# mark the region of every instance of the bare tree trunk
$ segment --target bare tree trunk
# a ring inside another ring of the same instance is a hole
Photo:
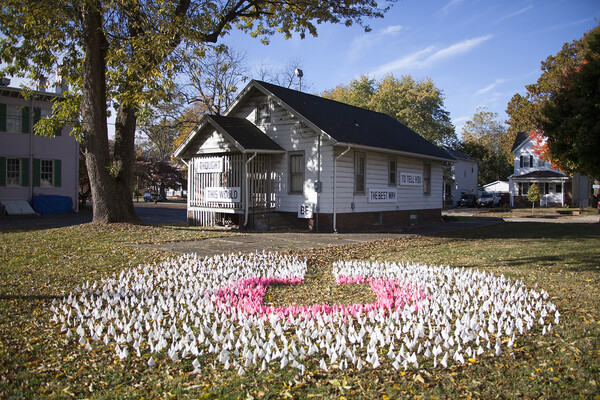
[[[83,86],[81,106],[82,123],[86,164],[88,171],[93,201],[93,221],[103,223],[126,222],[139,222],[134,212],[131,191],[133,175],[133,170],[131,161],[125,153],[134,139],[128,139],[126,134],[118,136],[119,145],[115,144],[115,154],[121,154],[114,164],[111,160],[108,142],[106,88],[106,57],[107,43],[102,28],[102,16],[99,2],[85,2],[82,9],[82,23],[85,31],[83,44],[85,55],[83,67]],[[129,118],[122,118],[123,125],[130,129],[131,122]],[[129,158],[134,156],[132,143]],[[123,168],[128,168],[129,172],[123,173]],[[133,131],[135,128],[135,115],[133,121]]]

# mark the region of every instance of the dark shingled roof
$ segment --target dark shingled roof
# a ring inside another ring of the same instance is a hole
[[[338,143],[351,144],[398,151],[408,153],[450,160],[455,159],[443,149],[433,144],[390,116],[317,96],[259,81],[252,81],[257,85],[276,97],[297,113],[330,136]]]
[[[449,154],[455,158],[459,158],[478,162],[478,160],[464,153],[452,148],[448,146],[442,146],[444,150],[446,150]]]
[[[538,170],[540,171],[535,171],[521,175],[517,176],[513,176],[513,178],[567,178],[565,175],[559,172],[547,170]]]
[[[275,150],[284,151],[280,146],[248,120],[243,118],[229,117],[217,115],[207,115],[206,117],[215,127],[220,129],[225,132],[242,147],[247,150]]]
[[[529,137],[529,133],[527,132],[518,132],[510,152],[514,152],[517,147],[522,143]]]

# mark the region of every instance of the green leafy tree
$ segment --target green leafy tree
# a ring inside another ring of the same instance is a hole
[[[535,203],[539,201],[540,199],[540,191],[538,186],[534,183],[529,188],[527,193],[527,197],[530,202],[532,202],[532,215],[533,215],[535,207]]]
[[[410,74],[398,79],[391,74],[385,77],[379,82],[364,75],[352,81],[347,85],[341,85],[323,93],[324,97],[389,115],[410,128],[425,138],[439,145],[450,145],[456,141],[456,134],[448,113],[444,108],[444,99],[443,92],[437,88],[430,78],[417,82]]]
[[[543,104],[539,123],[540,128],[547,140],[545,147],[547,152],[546,157],[561,170],[570,173],[578,172],[599,179],[600,177],[600,28],[599,27],[585,35],[586,47],[583,53],[583,60],[579,65],[565,69],[561,77],[559,85],[550,100]]]
[[[506,111],[509,116],[509,131],[513,135],[520,131],[533,131],[538,130],[548,139],[544,149],[540,149],[541,155],[562,170],[568,173],[578,172],[593,177],[600,177],[600,163],[597,156],[600,152],[600,111],[597,106],[599,97],[600,61],[600,25],[585,34],[582,38],[565,44],[557,54],[549,57],[541,63],[542,74],[536,83],[526,86],[527,92],[524,96],[515,94],[509,103]]]
[[[4,64],[0,74],[34,79],[57,74],[71,87],[63,100],[54,105],[52,118],[41,123],[37,132],[51,134],[57,126],[68,124],[73,127],[72,132],[82,140],[92,191],[95,223],[138,222],[132,202],[135,134],[140,111],[148,105],[155,105],[172,91],[174,78],[181,70],[181,48],[200,48],[216,42],[231,29],[238,29],[266,41],[276,31],[288,38],[297,32],[302,39],[308,34],[316,36],[318,23],[363,24],[363,18],[382,17],[387,8],[381,9],[372,0],[309,0],[305,1],[255,0],[222,1],[194,0],[88,0],[84,1],[62,0],[3,0],[0,16],[0,62]],[[116,110],[114,149],[109,149],[107,119],[111,105]]]
[[[479,160],[479,173],[478,182],[480,186],[491,182],[495,180],[505,180],[509,176],[511,167],[510,156],[510,148],[508,144],[506,127],[499,121],[499,117],[497,113],[490,112],[483,108],[478,108],[472,119],[466,122],[462,131],[462,143],[456,146],[458,149],[468,155]]]

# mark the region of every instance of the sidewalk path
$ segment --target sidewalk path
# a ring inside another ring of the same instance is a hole
[[[165,243],[161,244],[139,244],[135,246],[180,253],[194,253],[202,257],[225,253],[238,252],[246,253],[257,251],[276,251],[309,249],[359,243],[387,239],[407,237],[466,229],[502,223],[501,219],[479,219],[459,221],[429,223],[409,228],[401,232],[330,233],[288,232],[258,232],[244,233],[233,236],[217,238],[211,238],[198,241]]]

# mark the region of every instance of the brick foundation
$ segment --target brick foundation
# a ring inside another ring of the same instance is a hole
[[[374,212],[352,213],[338,213],[336,216],[336,227],[339,232],[374,230],[388,230],[400,228],[429,221],[439,221],[441,218],[441,209],[428,209],[426,210],[410,210]],[[312,219],[298,219],[296,213],[279,213],[292,225],[299,229],[315,231],[317,226],[316,216]],[[333,215],[320,213],[318,217],[318,232],[333,232]],[[376,214],[381,214],[381,223],[379,224],[379,216]]]

